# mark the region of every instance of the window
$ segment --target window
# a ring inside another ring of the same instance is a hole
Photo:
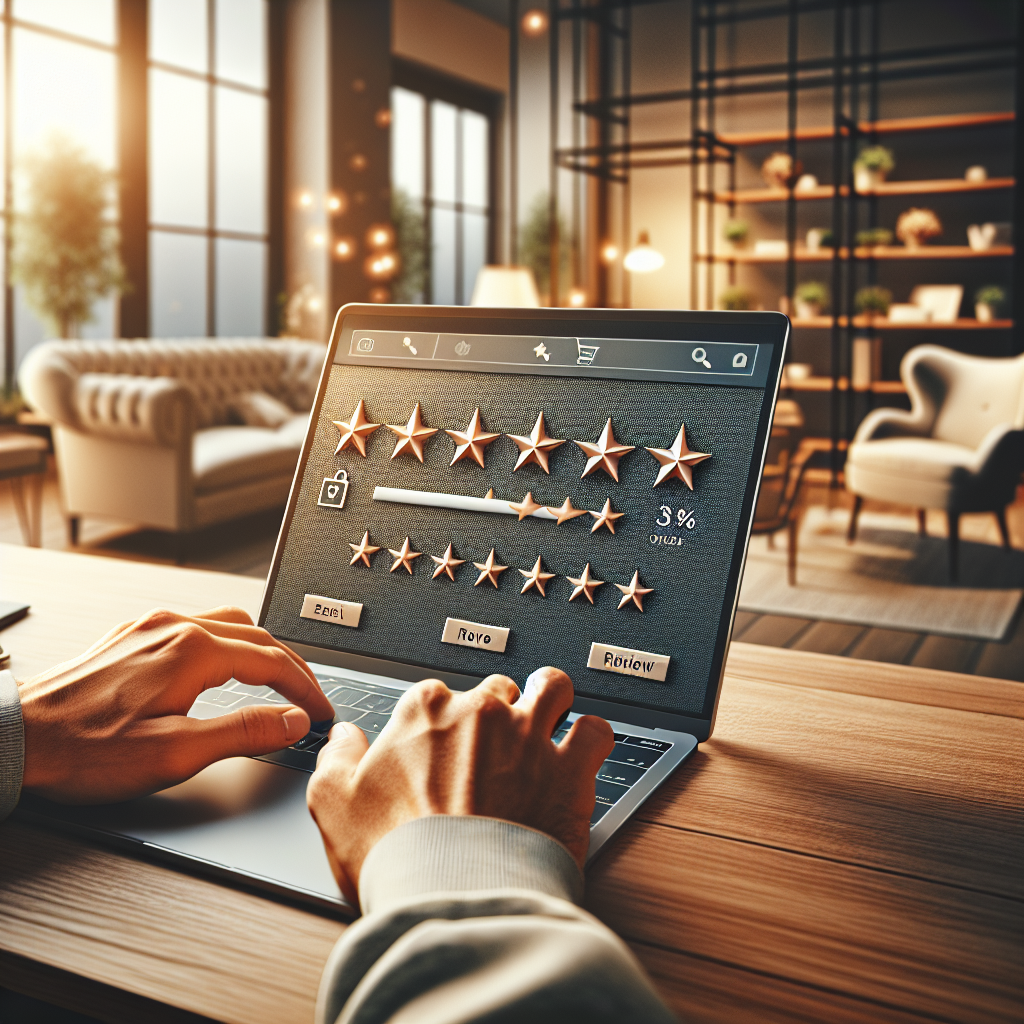
[[[421,290],[398,296],[404,301],[443,304],[468,304],[479,269],[493,258],[494,126],[498,100],[493,94],[454,82],[396,61],[392,97],[392,186],[395,204],[403,206],[422,226],[426,276]],[[401,230],[403,217],[396,219]]]
[[[149,170],[150,334],[163,337],[262,335],[266,332],[268,103],[267,78],[267,0],[149,0]]]

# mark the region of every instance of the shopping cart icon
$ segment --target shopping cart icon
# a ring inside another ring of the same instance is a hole
[[[590,365],[592,364],[600,346],[592,345],[583,345],[577,337],[578,354],[577,365]]]

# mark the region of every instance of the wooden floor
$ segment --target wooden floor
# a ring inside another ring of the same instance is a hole
[[[1007,642],[986,642],[800,618],[738,612],[733,639],[763,645],[1024,681],[1024,615],[1019,613]],[[137,530],[129,524],[106,523],[92,519],[83,520],[79,549],[116,558],[169,563],[265,578],[269,569],[282,513],[272,511],[206,530],[191,538],[183,551],[177,550],[173,539],[157,530]],[[65,528],[59,505],[56,476],[52,468],[44,490],[43,547],[60,550],[66,548]],[[963,539],[992,544],[1000,543],[994,518],[990,515],[964,516],[961,526]],[[22,543],[9,486],[0,481],[0,542]],[[1008,515],[1012,542],[1016,548],[1024,548],[1024,488]],[[942,535],[945,529],[942,514],[929,514],[928,529],[932,535]],[[825,503],[829,497],[824,490],[809,493],[808,504]],[[844,494],[831,500],[845,502]]]

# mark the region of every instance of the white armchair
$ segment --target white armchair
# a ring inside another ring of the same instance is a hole
[[[52,419],[61,495],[71,543],[76,543],[80,517],[87,515],[110,517],[181,533],[285,503],[327,349],[318,343],[261,339],[165,340],[47,342],[30,351],[19,372],[20,388],[31,405]]]
[[[984,358],[966,355],[928,344],[910,350],[899,368],[911,401],[911,410],[879,409],[869,414],[860,426],[848,452],[845,473],[846,488],[855,495],[848,535],[849,542],[855,541],[859,514],[865,497],[918,508],[920,529],[923,534],[925,509],[943,509],[948,519],[950,578],[956,581],[960,514],[971,512],[993,512],[997,518],[1005,547],[1011,546],[1004,509],[1013,502],[1024,463],[1024,354],[1015,358]]]

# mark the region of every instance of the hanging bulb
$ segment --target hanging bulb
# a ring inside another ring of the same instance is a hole
[[[607,242],[602,246],[600,251],[602,261],[608,264],[614,263],[619,258],[619,247],[612,242]]]
[[[521,25],[523,33],[530,37],[537,37],[542,35],[548,28],[548,16],[544,11],[537,9],[531,9],[524,14],[521,20]]]
[[[664,256],[650,245],[649,235],[647,231],[640,231],[637,245],[626,254],[624,261],[625,270],[635,273],[649,273],[662,268],[666,262]]]

